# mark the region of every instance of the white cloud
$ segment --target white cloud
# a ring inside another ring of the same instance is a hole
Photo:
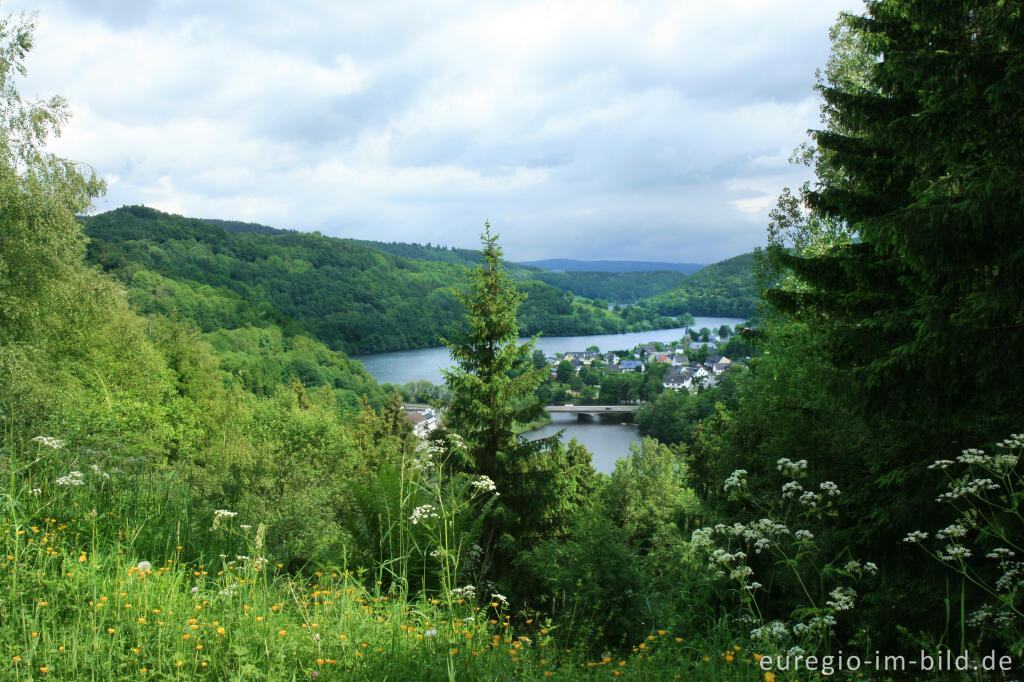
[[[441,243],[472,247],[485,218],[496,224],[509,257],[639,258],[713,262],[762,243],[767,212],[781,186],[802,183],[808,171],[786,165],[788,153],[817,122],[817,105],[811,94],[814,71],[827,57],[827,29],[840,9],[859,10],[858,0],[725,0],[714,4],[675,0],[569,0],[421,3],[402,1],[361,4],[320,2],[224,4],[183,1],[143,3],[114,0],[38,0],[41,12],[24,92],[66,95],[76,116],[53,149],[96,166],[109,181],[110,193],[99,208],[142,202],[189,215],[249,220],[342,236]]]

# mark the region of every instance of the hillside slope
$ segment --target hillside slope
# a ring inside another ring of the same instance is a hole
[[[239,301],[239,316],[257,314],[278,317],[283,325],[289,320],[335,350],[356,353],[429,347],[458,332],[462,323],[462,308],[453,291],[466,285],[465,264],[407,258],[375,249],[354,240],[331,238],[314,233],[249,231],[231,233],[208,221],[167,214],[143,206],[130,206],[82,219],[90,241],[88,258],[132,287],[139,271],[149,271],[190,286],[206,286],[232,293]],[[522,281],[519,286],[529,295],[519,312],[520,330],[525,334],[568,335],[610,333],[673,326],[673,321],[648,311],[626,319],[601,307],[570,300],[558,289],[539,281]],[[210,322],[203,331],[211,331],[222,322]]]
[[[655,295],[646,300],[645,304],[660,315],[676,315],[686,312],[695,315],[738,317],[750,317],[756,313],[757,290],[753,272],[753,252],[734,257],[706,267],[690,276],[673,289]]]

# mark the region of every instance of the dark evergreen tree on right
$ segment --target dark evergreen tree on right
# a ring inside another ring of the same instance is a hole
[[[847,526],[842,540],[887,560],[904,577],[921,557],[901,550],[900,538],[938,508],[934,500],[939,475],[925,469],[934,459],[954,459],[964,448],[985,446],[1024,425],[1024,225],[1024,5],[1018,1],[972,0],[883,0],[869,3],[865,17],[847,17],[848,35],[855,35],[871,59],[865,81],[829,79],[820,88],[825,100],[823,129],[814,133],[818,184],[803,195],[815,221],[838,227],[845,237],[815,249],[793,249],[779,241],[766,257],[776,272],[792,276],[797,284],[767,291],[771,306],[805,323],[821,344],[831,372],[827,387],[839,415],[848,410],[873,434],[873,443],[850,462],[820,460],[831,470],[859,480],[848,512],[861,515]],[[891,582],[891,600],[920,596],[904,594]]]

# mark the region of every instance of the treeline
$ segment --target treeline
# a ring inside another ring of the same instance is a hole
[[[542,281],[558,289],[586,298],[614,304],[635,304],[657,296],[649,307],[659,315],[674,317],[687,312],[694,315],[743,317],[753,315],[757,295],[753,277],[751,254],[746,254],[708,267],[689,264],[681,265],[679,271],[639,268],[655,264],[636,262],[637,271],[597,270],[550,270],[539,265],[503,262],[509,273],[519,282]],[[408,258],[473,266],[477,263],[477,252],[445,246],[355,240],[376,250]],[[553,266],[575,263],[586,266],[587,262],[553,260]],[[607,262],[606,267],[628,267],[631,262]]]
[[[208,286],[224,299],[215,314],[208,304],[193,302],[187,305],[203,307],[194,318],[204,332],[251,323],[256,318],[272,320],[287,329],[303,330],[336,350],[358,353],[434,346],[457,332],[463,323],[453,288],[465,285],[465,269],[462,264],[411,259],[382,252],[353,241],[287,231],[268,233],[259,226],[231,233],[207,221],[166,214],[147,207],[131,206],[82,219],[88,239],[88,258],[132,288],[150,291],[147,306],[169,313],[175,294]],[[529,296],[519,312],[519,324],[525,334],[569,335],[611,333],[672,327],[676,322],[650,310],[622,314],[564,296],[559,290],[535,280],[522,283]],[[152,288],[152,278],[144,270],[179,283],[179,287]]]

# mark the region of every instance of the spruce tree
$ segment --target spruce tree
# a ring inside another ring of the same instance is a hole
[[[492,568],[507,567],[515,553],[544,534],[543,514],[554,473],[544,458],[545,442],[526,442],[515,432],[515,424],[532,422],[542,408],[532,394],[543,380],[546,368],[536,369],[531,362],[535,341],[520,342],[516,313],[524,295],[517,290],[501,262],[502,252],[487,222],[482,238],[482,264],[470,272],[470,291],[456,293],[466,310],[467,331],[453,339],[444,341],[456,366],[443,372],[450,397],[444,408],[445,431],[459,435],[464,445],[465,461],[453,462],[455,468],[492,479],[501,497],[485,527],[484,540]]]
[[[827,471],[857,487],[845,512],[858,520],[843,537],[857,552],[887,562],[893,576],[920,575],[919,556],[906,553],[899,540],[929,515],[942,513],[934,500],[940,477],[925,467],[935,459],[954,459],[964,447],[983,447],[1024,424],[1024,359],[1017,350],[1024,347],[1024,132],[1024,19],[1020,3],[989,0],[885,0],[869,3],[866,17],[849,17],[849,24],[873,58],[866,81],[824,82],[825,126],[815,133],[818,184],[804,196],[816,222],[841,226],[845,238],[815,251],[775,248],[772,257],[780,272],[793,273],[798,284],[768,292],[769,301],[809,326],[833,370],[826,386],[837,415],[853,414],[874,434],[874,441],[851,459],[829,461]],[[902,580],[888,584],[887,607],[934,609],[924,583]]]
[[[1013,428],[1024,414],[1019,386],[1024,373],[1024,358],[1006,349],[1022,347],[1024,339],[1024,241],[1020,228],[1024,210],[1024,22],[1019,3],[972,0],[938,3],[920,0],[889,0],[870,4],[868,16],[851,19],[878,57],[868,86],[856,91],[834,86],[822,87],[829,118],[837,124],[814,134],[826,157],[819,186],[807,196],[809,205],[821,214],[845,222],[858,239],[816,258],[790,258],[786,263],[816,290],[800,300],[827,317],[834,361],[856,384],[859,404],[874,412],[883,407],[893,419],[918,424],[924,418],[947,434],[947,446],[962,447]],[[780,305],[793,305],[795,295],[775,296]]]

